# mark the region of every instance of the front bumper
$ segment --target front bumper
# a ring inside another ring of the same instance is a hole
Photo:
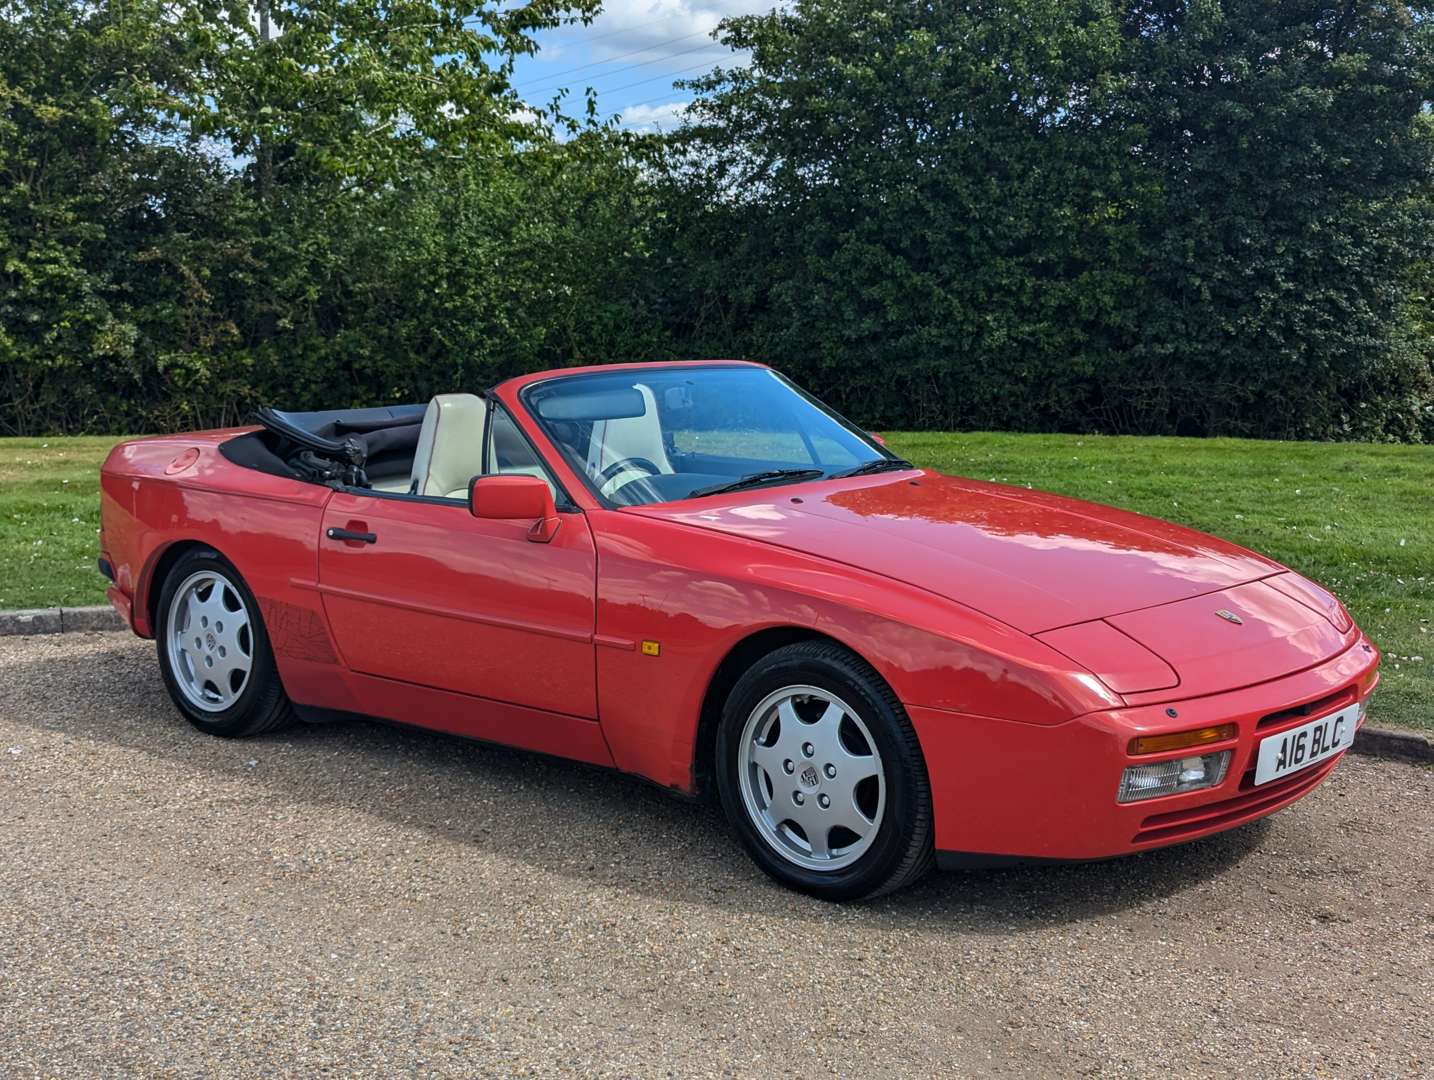
[[[923,748],[932,787],[938,860],[944,864],[1019,859],[1088,860],[1127,854],[1210,835],[1268,815],[1307,794],[1331,772],[1343,754],[1256,788],[1252,780],[1259,741],[1270,735],[1367,698],[1377,683],[1378,651],[1361,635],[1349,649],[1316,667],[1286,677],[1227,693],[1093,713],[1058,725],[1046,726],[909,706],[908,711]],[[1126,765],[1189,755],[1188,749],[1133,758],[1126,752],[1132,737],[1225,724],[1237,725],[1237,738],[1208,748],[1234,750],[1224,781],[1212,788],[1125,804],[1116,803],[1116,790]]]

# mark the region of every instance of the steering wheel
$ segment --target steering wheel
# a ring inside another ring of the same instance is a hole
[[[601,471],[598,478],[600,492],[606,498],[622,484],[614,482],[621,479],[623,483],[627,482],[626,473],[637,472],[647,475],[660,475],[663,471],[655,464],[645,457],[635,456],[620,459],[610,464]]]

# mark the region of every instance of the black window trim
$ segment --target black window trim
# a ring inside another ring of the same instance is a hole
[[[492,426],[495,420],[494,413],[501,411],[508,419],[514,429],[529,449],[535,459],[560,497],[555,502],[559,513],[581,513],[581,508],[572,500],[565,487],[558,478],[551,464],[543,455],[510,411],[491,393],[486,397],[490,404],[488,421],[485,427],[485,435],[482,462],[485,476],[490,475],[488,471],[489,463],[488,456],[492,438]]]

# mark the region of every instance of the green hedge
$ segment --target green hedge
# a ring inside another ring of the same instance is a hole
[[[236,422],[261,403],[308,407],[410,400],[543,367],[619,359],[748,355],[777,365],[867,425],[1434,441],[1434,380],[1431,376],[1431,41],[1427,6],[1237,0],[1153,3],[1035,0],[965,5],[803,0],[781,14],[730,21],[723,37],[754,62],[698,80],[695,122],[669,140],[636,139],[588,122],[515,125],[504,65],[456,64],[451,5],[421,0],[272,7],[285,33],[270,43],[237,37],[206,3],[99,5],[39,0],[0,23],[0,431],[9,434],[160,429]],[[574,7],[551,0],[499,29],[509,53],[523,52],[532,29]],[[364,50],[386,77],[372,80],[331,59],[335,39]],[[401,10],[405,28],[431,10],[451,35],[393,42]],[[433,105],[435,61],[463,122]],[[313,95],[305,70],[344,91]]]

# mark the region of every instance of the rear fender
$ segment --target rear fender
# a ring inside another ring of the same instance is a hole
[[[339,659],[328,632],[316,586],[318,540],[324,507],[332,493],[329,488],[265,474],[233,464],[218,453],[217,445],[232,433],[218,432],[131,442],[116,447],[103,467],[101,481],[102,544],[115,571],[115,588],[129,599],[134,632],[147,638],[154,635],[158,597],[169,569],[184,551],[200,545],[218,552],[236,568],[258,601],[286,689],[296,701],[321,704]]]

